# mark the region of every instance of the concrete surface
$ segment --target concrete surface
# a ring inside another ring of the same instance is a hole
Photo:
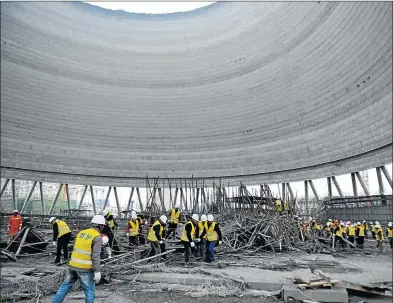
[[[301,301],[308,300],[312,299],[318,302],[335,303],[348,303],[348,294],[345,288],[324,289],[320,289],[308,290],[301,291],[297,288],[289,288],[285,287],[282,291],[282,296],[286,301],[290,298]]]
[[[214,178],[228,176],[225,182],[275,183],[312,179],[367,169],[392,162],[392,2],[325,2],[220,2],[194,12],[152,16],[100,9],[85,3],[71,2],[1,2],[1,177],[78,184],[129,186],[145,186],[145,177],[176,178],[207,178],[205,185],[209,186]]]

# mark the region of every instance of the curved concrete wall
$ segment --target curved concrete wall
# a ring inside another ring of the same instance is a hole
[[[3,176],[54,181],[112,185],[141,184],[146,176],[164,178],[226,178],[231,181],[281,182],[315,178],[364,169],[392,162],[392,2],[280,3],[252,3],[230,2],[218,3],[192,12],[155,16],[114,12],[81,3],[30,3],[2,2],[1,8],[1,164]]]

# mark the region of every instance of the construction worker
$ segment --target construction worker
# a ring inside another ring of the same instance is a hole
[[[22,228],[23,222],[22,223],[22,218],[19,214],[18,210],[14,210],[8,220],[8,229],[10,240],[12,241],[17,234]]]
[[[211,213],[207,217],[207,221],[205,224],[205,230],[202,232],[201,237],[202,238],[206,235],[206,254],[205,261],[209,263],[210,263],[214,262],[215,258],[214,257],[214,248],[218,240],[218,245],[222,245],[222,236],[221,231],[219,227],[219,224],[214,221],[214,217]]]
[[[136,219],[138,219],[136,213],[132,213],[131,215],[131,219],[128,223],[126,227],[126,236],[128,237],[130,246],[138,246],[139,244],[139,235],[140,231],[139,220]]]
[[[373,239],[376,239],[375,230],[375,226],[372,221],[371,223],[370,221],[370,227]]]
[[[115,230],[118,226],[117,222],[115,221],[113,215],[109,209],[105,209],[104,211],[103,209],[103,215],[106,221],[106,224],[104,228],[103,233],[107,235],[109,239],[109,246],[111,250],[115,250],[119,251],[120,250],[116,241],[114,232]]]
[[[195,251],[195,246],[196,246],[194,241],[197,225],[199,220],[199,216],[197,214],[193,214],[190,220],[186,223],[183,231],[181,237],[181,241],[184,246],[185,250],[185,265],[187,266],[189,262],[189,258],[192,252]]]
[[[176,236],[176,230],[179,224],[181,216],[181,210],[177,206],[174,208],[172,208],[168,215],[169,219],[168,230],[168,239],[173,235],[175,240]]]
[[[389,240],[390,248],[393,249],[393,226],[392,222],[389,222],[388,225],[386,232],[386,234]]]
[[[53,246],[57,246],[57,250],[55,262],[58,266],[59,265],[63,264],[60,262],[61,255],[61,251],[63,250],[64,258],[64,263],[68,262],[69,257],[68,252],[68,245],[71,239],[71,231],[68,225],[64,221],[60,220],[55,217],[51,217],[49,220],[50,224],[52,224],[53,232]]]
[[[142,227],[148,223],[148,220],[146,219],[144,219],[143,215],[139,214],[139,216],[135,210],[134,209],[131,213],[131,218],[134,213],[137,217],[136,221],[138,222],[139,226],[138,244],[140,245],[144,245],[146,240],[142,232]]]
[[[151,245],[151,249],[149,255],[150,256],[152,256],[160,254],[161,252],[160,244],[164,244],[163,243],[166,239],[162,237],[164,229],[164,228],[167,222],[167,217],[164,215],[162,215],[155,222],[150,229],[149,233],[148,234],[148,241],[149,239]],[[156,257],[156,262],[160,262],[160,257]]]
[[[344,224],[343,222],[339,223],[336,221],[334,229],[334,247],[337,248],[337,245],[339,241],[340,243],[342,248],[344,249],[344,241],[342,239],[342,232]]]
[[[277,199],[276,201],[275,199],[275,209],[277,213],[280,213],[282,210],[282,205],[281,200]]]
[[[365,237],[367,240],[368,237],[369,227],[366,220],[363,220],[363,225],[365,229]]]
[[[105,218],[101,215],[95,215],[91,221],[92,226],[88,229],[82,230],[77,234],[69,266],[68,273],[63,283],[57,292],[53,300],[53,303],[62,303],[65,297],[77,280],[80,280],[81,285],[85,295],[85,303],[93,303],[95,299],[95,284],[101,281],[100,265],[100,257],[102,246],[102,241],[101,233],[106,223]]]
[[[354,224],[351,224],[348,228],[348,241],[352,243],[354,243],[355,239],[356,232],[356,228]]]
[[[288,201],[283,201],[283,207],[284,211],[288,212],[287,211],[289,210],[289,206],[287,202]]]
[[[199,239],[197,243],[196,244],[196,254],[203,258],[204,252],[205,254],[206,244],[206,231],[204,234],[203,238],[201,238],[202,233],[205,231],[206,222],[207,220],[207,216],[204,214],[202,214],[198,223],[198,230],[197,228],[198,233],[197,238]]]
[[[365,233],[365,230],[364,225],[359,222],[357,222],[357,226],[356,233],[355,233],[357,237],[357,244],[359,248],[363,249]]]
[[[375,228],[375,233],[377,242],[377,246],[375,247],[379,248],[382,252],[383,248],[384,234],[381,226],[378,221],[377,223],[376,221]]]

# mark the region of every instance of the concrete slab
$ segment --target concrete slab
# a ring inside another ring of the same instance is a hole
[[[287,300],[291,298],[302,301],[306,300],[310,300],[310,298],[318,302],[337,303],[348,303],[348,294],[345,288],[321,289],[319,289],[300,291],[300,289],[291,287],[284,287],[281,294],[283,299]]]

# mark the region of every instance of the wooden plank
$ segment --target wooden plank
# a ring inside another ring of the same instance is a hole
[[[392,292],[388,291],[379,290],[372,287],[363,286],[355,283],[352,283],[344,281],[340,281],[340,282],[335,285],[335,286],[345,288],[348,290],[352,290],[366,293],[370,294],[374,294],[388,297],[392,297]]]

